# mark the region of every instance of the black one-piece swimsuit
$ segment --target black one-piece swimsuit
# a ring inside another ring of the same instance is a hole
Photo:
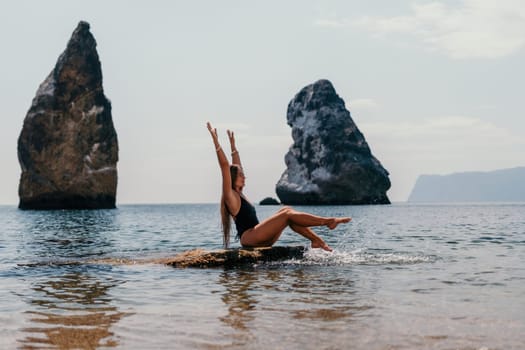
[[[255,207],[248,202],[243,196],[240,196],[241,200],[241,204],[240,209],[235,218],[235,223],[237,231],[237,238],[240,239],[242,235],[245,231],[254,227],[259,223],[256,213]]]

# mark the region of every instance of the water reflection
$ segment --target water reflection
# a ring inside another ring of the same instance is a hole
[[[236,331],[234,339],[242,344],[248,342],[253,338],[253,334],[247,324],[254,319],[253,311],[254,311],[258,302],[255,296],[251,292],[254,283],[258,282],[258,277],[256,273],[248,271],[238,270],[226,270],[219,276],[219,283],[225,287],[226,291],[222,296],[221,299],[226,305],[228,309],[228,314],[219,320]]]
[[[42,282],[38,282],[33,285],[29,302],[31,309],[25,313],[30,315],[30,321],[35,325],[21,330],[26,334],[25,338],[19,341],[22,349],[44,348],[49,349],[94,349],[100,347],[114,347],[118,345],[118,340],[110,330],[111,326],[117,323],[126,313],[120,312],[116,307],[111,305],[110,289],[122,282],[109,278],[102,278],[79,272],[71,272],[60,276],[50,278]]]
[[[226,270],[221,273],[218,282],[226,289],[220,298],[227,308],[227,313],[218,319],[232,330],[233,347],[241,347],[256,344],[261,340],[268,344],[279,342],[278,335],[286,341],[287,331],[302,335],[303,340],[297,339],[296,346],[307,340],[304,346],[313,345],[309,330],[322,328],[329,332],[334,332],[334,336],[346,330],[355,322],[360,323],[359,317],[366,315],[373,307],[357,294],[357,287],[350,271],[340,271],[336,273],[327,274],[325,269],[319,270],[307,267],[291,268],[281,266],[279,267],[259,267],[255,269]],[[279,329],[279,335],[275,334],[275,329]]]
[[[372,308],[369,306],[359,304],[363,301],[356,296],[356,286],[350,275],[344,273],[330,274],[320,274],[314,270],[296,269],[290,274],[291,280],[291,286],[293,291],[287,301],[296,307],[290,311],[292,317],[297,320],[326,321],[345,321],[350,322],[354,316]]]

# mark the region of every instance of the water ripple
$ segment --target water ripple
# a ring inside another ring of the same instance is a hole
[[[506,205],[419,205],[306,207],[298,209],[324,216],[352,215],[354,221],[330,231],[322,227],[313,229],[336,251],[307,250],[304,259],[272,264],[262,264],[231,269],[175,269],[141,262],[197,248],[212,250],[222,247],[218,205],[123,205],[118,210],[26,212],[12,207],[0,207],[0,348],[95,348],[99,347],[146,348],[343,348],[349,344],[355,349],[481,349],[521,349],[525,332],[523,308],[525,277],[525,204]],[[287,229],[278,241],[280,245],[307,244],[305,238]],[[276,212],[275,207],[257,207],[261,220]]]

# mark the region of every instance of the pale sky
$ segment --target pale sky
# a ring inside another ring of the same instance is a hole
[[[247,176],[246,194],[255,202],[269,195],[275,198],[275,185],[285,169],[284,156],[292,143],[291,130],[286,123],[287,104],[301,88],[320,79],[329,79],[350,110],[352,117],[370,145],[372,152],[389,172],[392,186],[387,196],[393,201],[406,201],[418,175],[491,170],[525,165],[525,47],[525,2],[518,0],[394,1],[303,0],[289,1],[142,1],[0,0],[0,95],[2,99],[0,138],[0,204],[17,204],[20,169],[17,158],[17,141],[24,118],[39,85],[51,71],[80,19],[89,22],[97,43],[103,72],[105,94],[112,101],[113,117],[119,140],[120,153],[117,203],[177,203],[218,202],[220,194],[220,175],[213,146],[205,125],[208,120],[219,129],[223,145],[227,146],[226,128],[234,129]]]

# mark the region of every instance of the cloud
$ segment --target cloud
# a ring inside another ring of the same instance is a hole
[[[464,116],[446,116],[415,122],[385,122],[363,123],[360,126],[370,143],[383,149],[394,157],[404,156],[425,161],[431,160],[436,164],[421,164],[422,167],[460,167],[464,164],[470,164],[474,167],[483,168],[495,168],[519,163],[525,148],[525,140],[510,130],[486,121],[477,118]]]
[[[407,15],[391,17],[379,17],[367,16],[351,20],[317,20],[315,25],[334,28],[349,27],[357,27],[371,32],[377,35],[405,34],[413,36],[424,44],[428,50],[441,52],[453,58],[459,59],[478,58],[497,58],[511,55],[525,46],[525,2],[518,0],[464,0],[459,6],[448,5],[442,1],[435,1],[422,4],[414,3],[411,7],[411,13]]]
[[[477,118],[464,116],[445,116],[416,122],[385,122],[363,123],[362,127],[367,129],[368,132],[384,137],[406,139],[408,138],[433,140],[436,142],[445,142],[464,143],[469,141],[475,141],[489,146],[491,142],[504,143],[519,143],[521,144],[525,142],[522,138],[515,135],[509,130],[496,125],[490,122],[482,120]]]

